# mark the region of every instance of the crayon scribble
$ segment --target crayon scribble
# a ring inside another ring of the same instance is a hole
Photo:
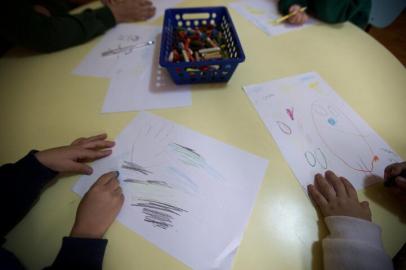
[[[287,108],[286,111],[289,117],[293,122],[294,118],[294,109],[292,106],[291,108]]]
[[[224,177],[212,167],[209,165],[202,155],[198,153],[193,149],[189,147],[184,146],[177,143],[172,143],[168,145],[171,151],[175,153],[178,157],[178,160],[182,162],[183,164],[204,170],[207,173],[214,178],[219,179],[224,179]]]
[[[164,186],[162,187],[172,188],[168,183],[164,181],[154,180],[146,180],[134,179],[128,178],[123,180],[124,182],[138,184],[149,185]]]
[[[318,101],[314,101],[311,106],[311,116],[316,132],[327,149],[330,153],[341,161],[346,166],[356,171],[366,173],[372,173],[375,167],[375,163],[379,161],[379,157],[375,155],[373,150],[365,135],[362,134],[358,126],[346,115],[337,107],[331,105],[323,105]],[[358,159],[352,154],[350,157],[340,146],[350,142],[356,145],[358,148],[363,147],[362,152],[358,152]],[[331,132],[340,132],[340,145],[335,141],[331,141],[331,138],[325,135],[326,126],[324,125],[325,121],[330,125],[328,130],[331,137]],[[346,122],[347,126],[345,130],[337,128],[335,118],[332,118],[331,115],[339,116],[343,127]],[[328,111],[322,107],[327,106]]]
[[[169,166],[167,167],[168,173],[169,173],[174,176],[175,176],[180,185],[179,189],[180,188],[186,192],[187,193],[195,193],[198,191],[198,187],[196,183],[186,174],[175,167],[173,166]]]
[[[280,121],[276,121],[277,124],[280,129],[283,133],[287,135],[291,135],[292,133],[292,129],[285,123]]]
[[[131,206],[134,206],[142,208],[142,211],[145,216],[143,220],[152,224],[152,226],[160,228],[165,230],[173,226],[173,221],[175,216],[181,216],[182,212],[183,213],[189,212],[188,211],[178,207],[172,205],[168,203],[161,202],[154,200],[144,199],[140,199],[138,203],[131,204]]]
[[[306,151],[304,155],[307,162],[311,167],[315,167],[318,164],[321,169],[327,169],[328,165],[327,163],[327,159],[325,155],[321,149],[319,148],[317,148],[314,152],[312,151]]]
[[[153,174],[151,173],[153,172],[149,171],[142,166],[135,163],[134,162],[124,161],[122,167],[123,168],[136,171],[137,172],[141,173],[145,175],[146,175]]]
[[[336,125],[336,120],[333,118],[329,118],[328,121],[328,123],[332,126]]]
[[[317,162],[315,157],[314,153],[313,153],[309,151],[306,151],[304,155],[307,162],[311,167],[315,167]]]

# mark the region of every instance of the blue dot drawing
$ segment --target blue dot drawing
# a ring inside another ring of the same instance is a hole
[[[333,126],[336,124],[336,120],[332,118],[329,118],[328,121],[329,124]]]

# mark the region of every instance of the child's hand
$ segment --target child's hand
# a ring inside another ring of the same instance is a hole
[[[76,215],[76,219],[73,227],[70,236],[84,238],[102,238],[105,233],[116,218],[124,202],[124,195],[117,179],[118,175],[118,172],[109,172],[100,177],[92,186],[82,199],[78,207]]]
[[[390,165],[385,168],[384,175],[384,181],[388,180],[388,178],[393,177],[395,177],[396,187],[401,191],[406,194],[406,178],[402,176],[401,177],[401,172],[406,171],[406,162],[401,162],[403,163],[395,163]]]
[[[301,6],[297,5],[292,5],[289,9],[289,13],[293,13],[296,12],[296,14],[292,16],[288,19],[289,23],[293,24],[300,25],[304,24],[309,18],[306,12],[300,12]]]
[[[365,201],[360,203],[358,199],[356,190],[355,189],[348,180],[343,177],[338,177],[331,171],[327,171],[324,178],[320,173],[315,176],[315,185],[308,185],[308,191],[312,199],[316,204],[324,217],[333,216],[346,216],[358,218],[371,221],[371,214],[368,203]]]
[[[143,21],[148,19],[154,16],[156,10],[153,4],[150,0],[103,0],[102,2],[109,7],[113,14],[117,23],[129,22],[134,21]]]
[[[84,163],[103,158],[111,154],[111,150],[105,148],[110,148],[114,146],[114,142],[106,140],[107,136],[106,134],[101,134],[99,135],[87,138],[80,138],[76,140],[69,146],[65,146],[46,150],[35,153],[35,155],[39,162],[50,169],[62,173],[71,173],[90,174],[93,172],[92,168]]]

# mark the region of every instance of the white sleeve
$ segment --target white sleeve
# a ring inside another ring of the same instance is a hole
[[[343,216],[331,216],[324,219],[329,230],[330,235],[323,240],[322,244],[323,248],[324,270],[361,270],[365,269],[372,270],[393,270],[393,265],[391,259],[385,252],[381,238],[381,230],[379,226],[371,222],[361,219]]]

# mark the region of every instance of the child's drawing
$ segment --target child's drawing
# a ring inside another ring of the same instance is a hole
[[[159,64],[160,41],[161,37],[158,33],[153,39],[153,45],[145,45],[144,41],[140,45],[148,47],[136,49],[132,54],[139,57],[134,60],[129,57],[130,61],[121,61],[122,63],[116,70],[116,75],[112,78],[109,89],[106,96],[102,111],[105,112],[115,112],[167,108],[190,106],[192,102],[190,90],[190,86],[178,86],[173,83],[166,70],[161,68]]]
[[[379,157],[375,154],[373,149],[367,139],[368,135],[363,135],[355,123],[339,109],[333,105],[325,104],[316,101],[311,106],[311,114],[314,127],[323,144],[328,150],[333,155],[349,168],[361,172],[370,173],[374,172],[374,163],[379,162]],[[347,142],[352,142],[350,152],[346,146],[345,148]]]
[[[329,169],[349,179],[356,188],[361,188],[373,183],[378,178],[368,178],[371,174],[383,176],[384,168],[391,163],[401,161],[400,157],[343,101],[317,73],[308,73],[262,84],[244,87],[247,94],[256,108],[263,121],[276,141],[281,151],[303,188],[313,182],[315,173],[321,173]]]
[[[217,265],[217,269],[230,269],[234,252],[222,256],[229,248],[230,243],[239,243],[250,213],[267,165],[265,160],[166,120],[146,113],[142,113],[117,137],[112,156],[94,163],[94,176],[83,176],[73,189],[80,194],[84,193],[100,174],[112,170],[119,170],[120,174],[119,178],[125,197],[125,202],[118,218],[122,223],[148,240],[194,269],[211,269],[213,265]]]
[[[143,26],[132,24],[120,24],[108,31],[97,45],[85,58],[73,72],[77,75],[83,76],[104,77],[110,78],[124,70],[127,71],[134,69],[137,64],[141,64],[144,68],[151,63],[151,50],[153,53],[156,41],[154,40],[160,31],[160,27],[147,26]]]

